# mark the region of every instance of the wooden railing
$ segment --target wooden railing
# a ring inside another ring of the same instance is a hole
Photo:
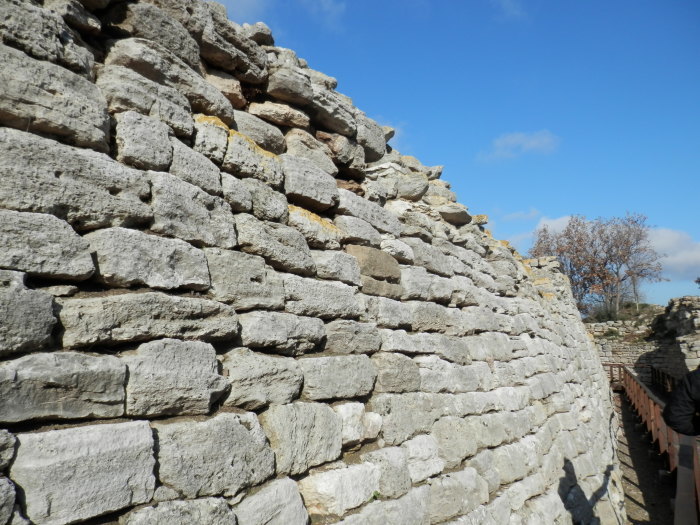
[[[660,388],[662,392],[670,393],[674,389],[677,382],[678,378],[674,376],[663,370],[659,369],[655,367],[651,367],[651,377],[652,383],[655,387]]]
[[[677,433],[666,425],[661,414],[665,404],[624,365],[614,364],[605,364],[609,377],[620,380],[627,396],[652,436],[652,441],[657,444],[660,452],[667,454],[671,472],[676,470],[676,494],[674,512],[674,525],[698,525],[698,501],[700,501],[700,451],[697,440],[693,437]]]

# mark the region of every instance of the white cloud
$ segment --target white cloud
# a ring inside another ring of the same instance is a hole
[[[544,129],[542,130],[528,133],[524,132],[516,132],[503,134],[492,141],[491,148],[489,152],[482,152],[478,155],[478,159],[484,161],[496,160],[514,158],[527,153],[550,154],[554,152],[558,147],[561,139],[548,130]]]
[[[337,30],[340,19],[345,12],[346,6],[345,2],[341,0],[299,0],[302,6],[313,15],[320,19],[324,24]]]
[[[254,23],[263,20],[270,6],[268,0],[225,0],[223,3],[227,6],[227,13],[230,19],[238,23]]]
[[[491,3],[497,7],[505,17],[510,18],[521,18],[525,16],[525,12],[520,0],[491,0]]]
[[[557,218],[542,217],[538,222],[537,226],[535,227],[535,231],[543,226],[547,226],[551,233],[558,233],[562,232],[567,225],[571,217],[572,216],[567,215]]]
[[[687,232],[665,228],[652,228],[649,233],[651,243],[655,250],[663,256],[661,262],[665,276],[674,280],[691,280],[700,276],[700,242],[695,241]]]
[[[505,215],[503,218],[504,221],[525,221],[532,220],[536,218],[542,214],[534,208],[530,208],[527,212],[521,211],[516,212]]]

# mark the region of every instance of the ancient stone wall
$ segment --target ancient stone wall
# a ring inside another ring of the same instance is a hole
[[[568,283],[550,260],[526,262],[483,230],[484,217],[471,216],[441,179],[441,167],[429,167],[386,146],[391,134],[352,105],[332,77],[313,70],[291,50],[275,47],[266,25],[240,26],[228,20],[222,6],[191,0],[152,0],[130,3],[101,0],[0,1],[0,467],[0,525],[88,523],[152,524],[343,524],[514,523],[567,523],[598,518],[613,524],[624,514],[614,440],[616,428],[606,376],[572,301]]]

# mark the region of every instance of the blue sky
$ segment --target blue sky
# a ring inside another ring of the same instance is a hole
[[[645,286],[646,300],[664,305],[670,297],[700,293],[693,280],[700,275],[700,3],[696,0],[373,0],[227,0],[229,17],[239,23],[262,20],[272,28],[278,46],[293,48],[311,67],[338,78],[340,91],[352,97],[358,107],[383,124],[394,126],[399,133],[390,143],[404,154],[416,155],[425,165],[445,164],[444,177],[473,213],[487,213],[494,237],[510,240],[524,254],[531,245],[532,231],[541,223],[562,224],[572,214],[583,214],[589,218],[623,216],[627,211],[647,214],[654,244],[663,255],[667,282]]]

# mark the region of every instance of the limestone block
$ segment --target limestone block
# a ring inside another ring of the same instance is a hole
[[[479,441],[478,437],[473,431],[473,426],[463,419],[458,417],[450,416],[446,416],[436,421],[432,427],[430,433],[437,440],[439,457],[444,461],[446,468],[453,468],[459,466],[466,457],[473,456],[477,451],[477,446]],[[484,432],[489,431],[484,428]]]
[[[255,493],[247,497],[233,509],[240,524],[259,525],[305,525],[308,521],[309,517],[296,484],[292,479],[285,477],[271,482]]]
[[[172,148],[172,161],[169,168],[169,172],[187,182],[196,186],[213,195],[222,195],[222,189],[221,175],[217,166],[204,155],[192,149],[185,145],[178,139],[171,137],[170,140]]]
[[[374,322],[380,327],[393,328],[406,327],[410,327],[412,320],[411,311],[407,305],[398,301],[382,297],[368,296],[363,297],[366,307],[366,312],[364,320]]]
[[[145,77],[175,89],[187,98],[193,110],[220,118],[227,123],[233,122],[234,118],[233,109],[230,103],[223,94],[205,80],[170,51],[157,43],[140,38],[127,38],[113,42],[105,59],[105,65],[119,65],[132,69]]]
[[[390,298],[391,299],[400,299],[404,290],[401,285],[387,282],[388,281],[379,280],[363,275],[361,278],[361,290],[363,294],[369,295],[373,295]]]
[[[381,234],[369,223],[365,220],[350,216],[344,215],[337,215],[334,220],[335,226],[339,229],[342,242],[347,243],[375,246],[379,246],[382,241]]]
[[[307,471],[310,467],[337,459],[341,455],[342,437],[342,421],[329,406],[319,403],[310,403],[296,402],[291,404],[281,405],[273,405],[265,412],[260,415],[260,421],[275,453],[277,474],[300,474]]]
[[[367,408],[371,411],[379,414],[383,417],[382,428],[382,437],[387,445],[398,445],[420,432],[428,432],[435,421],[444,415],[448,415],[452,409],[448,403],[452,401],[449,396],[441,394],[433,394],[408,392],[399,394],[383,393],[373,396]]]
[[[243,29],[245,34],[248,38],[261,45],[274,45],[274,40],[269,27],[262,22],[257,22],[254,24],[243,24]]]
[[[29,57],[20,51],[0,44],[0,61],[4,66],[0,72],[0,84],[4,85],[0,102],[0,124],[21,130],[55,135],[68,143],[105,152],[109,151],[109,121],[106,102],[99,90],[93,83],[77,74],[56,65]],[[0,5],[2,11],[7,11],[14,3],[16,7],[30,5],[17,0]],[[0,18],[4,22],[17,16],[17,10],[13,8],[12,13]]]
[[[117,358],[110,356],[95,357],[74,352],[57,352],[32,354],[0,364],[0,421],[10,423],[40,419],[75,419],[91,417],[118,417],[124,414],[124,386],[126,375],[126,368]]]
[[[12,516],[16,497],[14,485],[7,478],[0,476],[0,521],[3,525],[7,524]]]
[[[333,162],[331,158],[332,155],[327,145],[321,142],[308,132],[297,128],[293,128],[286,133],[285,140],[287,148],[287,153],[307,160],[320,169],[333,177],[338,173],[338,169]],[[308,120],[308,116],[302,113],[303,116]]]
[[[140,231],[122,228],[109,228],[89,233],[84,238],[95,255],[99,269],[98,280],[112,286],[127,287],[135,285],[143,285],[154,288],[173,289],[181,287],[198,290],[207,290],[210,285],[209,273],[207,269],[207,261],[202,251],[179,239],[169,239],[147,234]]]
[[[227,147],[229,139],[229,128],[219,119],[205,115],[195,115],[194,124],[195,133],[194,150],[202,154],[216,164],[221,166],[227,152]]]
[[[345,100],[339,93],[328,89],[324,86],[312,83],[313,98],[309,101],[312,119],[313,122],[318,124],[322,127],[348,137],[356,136],[357,126],[352,105]]]
[[[237,311],[248,310],[255,308],[274,309],[280,309],[284,307],[284,291],[282,277],[266,265],[263,258],[242,252],[223,250],[216,248],[208,248],[203,250],[206,257],[211,278],[211,293],[216,300],[233,305]]]
[[[48,0],[44,2],[44,8],[48,9],[60,15],[69,26],[81,32],[92,34],[99,34],[102,26],[98,18],[93,15],[77,0]]]
[[[538,465],[537,452],[535,448],[533,440],[527,438],[518,442],[501,446],[495,449],[493,456],[494,467],[500,476],[500,481],[501,485],[510,483],[518,479],[524,478]]]
[[[280,159],[285,178],[284,185],[285,193],[290,201],[303,207],[316,211],[323,211],[335,205],[338,201],[338,190],[334,178],[307,159],[289,154],[283,154]]]
[[[96,84],[106,99],[111,114],[132,110],[162,121],[170,127],[177,136],[191,137],[194,129],[190,106],[187,98],[174,88],[160,84],[149,79],[128,68],[120,66],[104,66],[99,69]]]
[[[286,297],[285,310],[295,314],[319,317],[323,319],[332,318],[356,318],[361,314],[362,309],[355,292],[356,288],[337,282],[327,282],[306,278],[286,273],[283,277]]]
[[[56,322],[53,312],[53,298],[49,293],[28,289],[25,284],[26,274],[4,270],[0,270],[0,318],[4,320],[0,327],[0,356],[4,357],[17,353],[41,349],[49,344],[53,328]]]
[[[380,125],[373,120],[365,116],[362,112],[356,111],[355,116],[357,124],[357,142],[364,147],[365,157],[368,162],[373,162],[379,160],[386,152],[386,142],[383,131]]]
[[[406,449],[401,447],[385,447],[371,452],[362,454],[361,458],[363,462],[375,464],[379,469],[379,492],[383,497],[390,498],[395,498],[403,495],[411,489],[411,478],[408,467],[408,459]]]
[[[389,254],[381,250],[372,247],[353,245],[346,245],[346,252],[356,258],[360,268],[361,274],[378,279],[397,282],[401,277],[401,270],[396,260]]]
[[[219,341],[231,339],[238,333],[238,323],[236,313],[232,307],[213,301],[192,297],[169,296],[158,292],[148,292],[81,298],[62,298],[58,301],[60,305],[59,319],[64,329],[63,346],[69,348],[99,344],[114,344],[122,342],[150,340],[176,334],[185,339],[200,339],[206,341]]]
[[[468,467],[460,471],[441,476],[430,481],[430,509],[431,523],[443,521],[462,514],[467,514],[479,506],[489,501],[488,491],[486,482],[479,475],[475,469]]]
[[[411,301],[405,303],[412,313],[412,319],[411,324],[414,331],[429,332],[439,332],[446,333],[450,335],[462,335],[477,328],[486,330],[487,329],[482,322],[474,317],[472,325],[467,325],[465,318],[467,317],[463,311],[456,308],[450,308],[439,305],[435,303],[419,301]]]
[[[365,158],[365,153],[363,147],[354,141],[342,135],[323,131],[316,131],[316,138],[326,144],[330,150],[331,156],[334,162],[344,166],[346,172],[355,177],[360,179],[364,178]]]
[[[145,416],[150,417],[168,415],[205,414],[209,412],[211,404],[228,389],[228,381],[217,373],[218,368],[215,349],[209,344],[196,341],[182,341],[175,339],[165,339],[140,345],[133,353],[123,354],[121,360],[128,368],[129,375],[126,390],[126,414],[130,416]]]
[[[234,110],[235,128],[238,132],[250,138],[259,146],[265,150],[275,154],[279,154],[284,152],[286,148],[283,134],[277,127],[270,124],[252,114],[242,111]]]
[[[349,398],[363,396],[371,392],[376,378],[376,372],[369,358],[365,355],[350,355],[346,356],[318,357],[300,359],[298,362],[304,374],[304,385],[302,393],[306,398],[314,400]]]
[[[401,280],[404,292],[402,297],[404,300],[415,299],[426,300],[441,303],[449,302],[452,297],[455,285],[450,279],[447,279],[430,274],[425,268],[412,266],[401,268]]]
[[[454,273],[450,259],[436,248],[418,239],[410,237],[400,239],[413,249],[414,255],[414,263],[425,268],[430,272],[447,277],[451,277]]]
[[[14,48],[20,49],[35,59],[56,63],[89,78],[91,76],[94,59],[92,55],[73,34],[59,15],[49,10],[40,8],[22,0],[8,0],[0,6],[0,39]]]
[[[263,348],[287,355],[299,355],[312,350],[320,343],[325,333],[323,322],[319,319],[312,317],[303,317],[284,312],[255,311],[239,315],[241,330],[240,336],[243,345],[252,348]]]
[[[340,242],[343,232],[331,221],[303,208],[292,205],[288,205],[288,209],[289,213],[288,224],[298,230],[305,238],[309,246],[312,248],[328,250],[336,250],[340,248]]]
[[[210,195],[197,187],[169,174],[155,172],[150,174],[152,185],[152,204],[154,215],[154,222],[151,228],[155,232],[179,238],[197,244],[227,248],[235,247],[237,243],[235,223],[230,206],[221,198]]]
[[[241,181],[243,185],[248,191],[251,197],[252,209],[253,215],[260,220],[267,221],[276,221],[286,223],[288,219],[288,202],[285,194],[274,190],[266,183],[256,179],[248,178]]]
[[[323,472],[311,474],[298,482],[299,489],[304,499],[307,508],[312,516],[342,515],[347,511],[361,505],[370,499],[374,492],[378,490],[379,469],[376,465],[369,463],[362,463]]]
[[[230,393],[224,402],[225,406],[235,406],[250,410],[254,410],[265,407],[270,404],[282,404],[291,402],[299,396],[303,379],[303,375],[299,366],[294,359],[267,355],[251,351],[245,348],[238,348],[225,353],[222,360],[223,367],[231,386]]]
[[[314,96],[308,75],[300,69],[293,67],[283,67],[274,71],[269,75],[268,82],[267,93],[276,99],[298,105],[304,106],[311,102]]]
[[[402,330],[381,330],[382,344],[382,350],[386,352],[399,352],[409,354],[436,354],[448,361],[464,365],[471,364],[471,357],[469,353],[469,348],[464,342],[462,338],[447,336],[440,334],[424,333],[408,334]]]
[[[476,391],[481,386],[481,380],[480,373],[484,373],[483,369],[472,366],[462,366],[445,361],[434,355],[428,356],[419,356],[414,358],[414,362],[419,366],[421,390],[428,392],[441,392],[456,393]]]
[[[274,187],[278,187],[283,182],[283,174],[279,158],[275,155],[261,148],[250,138],[234,130],[229,130],[228,135],[226,152],[222,162],[222,169],[228,171],[237,176],[247,178],[254,178],[267,183]]]
[[[238,239],[243,251],[261,256],[275,269],[294,272],[304,275],[312,275],[315,271],[315,266],[307,244],[303,236],[293,228],[279,224],[259,221],[251,215],[245,214],[239,214],[235,217],[238,234]]]
[[[237,178],[227,173],[221,172],[221,183],[224,199],[229,205],[233,212],[237,213],[241,212],[248,213],[252,210],[253,205],[251,192],[243,182]]]
[[[74,280],[82,280],[91,276],[94,270],[88,244],[65,222],[51,215],[0,210],[0,268],[21,271],[41,277]]]
[[[407,462],[407,466],[411,480],[415,484],[443,471],[444,461],[439,457],[438,450],[438,442],[434,436],[427,434],[422,434],[412,439],[405,441],[400,446],[406,450]]]
[[[375,386],[375,392],[405,392],[418,391],[421,386],[421,377],[419,368],[415,362],[410,358],[402,354],[385,352],[375,353],[372,357],[372,361],[377,371],[377,378]]]
[[[352,285],[361,285],[360,269],[355,258],[351,255],[341,252],[334,251],[312,250],[311,253],[317,268],[317,276],[323,279],[337,280]]]
[[[186,498],[223,495],[232,496],[242,489],[261,483],[274,475],[274,456],[254,413],[247,412],[242,414],[222,413],[203,421],[166,421],[153,423],[159,444],[157,455],[160,481],[176,490]],[[184,464],[189,468],[183,469]]]
[[[153,495],[155,486],[153,449],[154,443],[152,432],[146,421],[136,421],[123,423],[96,425],[34,433],[21,433],[16,435],[18,443],[16,457],[10,470],[10,477],[23,491],[24,509],[28,518],[34,523],[72,523],[150,501]]]
[[[440,205],[436,209],[445,221],[456,226],[460,226],[470,223],[472,218],[467,209],[464,205],[454,202],[456,203],[448,203]]]
[[[382,240],[380,244],[381,249],[385,251],[394,258],[398,262],[402,264],[413,264],[414,260],[414,254],[412,248],[407,244],[397,239],[389,239],[385,240]]]
[[[246,105],[247,101],[243,93],[240,81],[226,72],[210,68],[205,75],[205,79],[216,88],[227,98],[234,108],[241,109]],[[260,117],[262,115],[255,115]]]
[[[342,440],[343,446],[348,445],[353,445],[368,440],[376,438],[381,428],[381,416],[375,413],[370,412],[366,412],[363,404],[356,402],[349,402],[333,406],[334,410],[342,420]]]
[[[428,509],[429,489],[426,484],[412,489],[405,495],[395,500],[376,501],[364,507],[359,513],[351,515],[341,521],[338,525],[427,525],[431,523]]]
[[[332,321],[326,325],[326,334],[325,351],[337,354],[348,354],[359,353],[370,354],[379,350],[381,344],[381,340],[376,325],[372,323],[360,323],[353,320],[341,320]]]
[[[394,215],[377,204],[364,199],[347,190],[339,189],[339,201],[337,209],[337,213],[344,215],[349,215],[366,221],[382,232],[391,234],[398,237],[402,228],[400,222]]]
[[[493,458],[493,451],[490,449],[483,449],[467,462],[467,466],[475,468],[480,476],[486,481],[489,494],[492,494],[498,490],[500,486],[500,478],[498,472],[494,469]],[[557,466],[557,471],[560,471],[561,467],[561,461],[558,461]]]
[[[13,434],[4,429],[0,429],[0,471],[4,471],[8,467],[14,456],[14,451],[16,440]]]
[[[196,523],[211,525],[235,525],[236,517],[223,498],[203,498],[194,500],[176,501],[164,501],[155,506],[145,507],[132,512],[120,519],[120,525],[188,525]]]

